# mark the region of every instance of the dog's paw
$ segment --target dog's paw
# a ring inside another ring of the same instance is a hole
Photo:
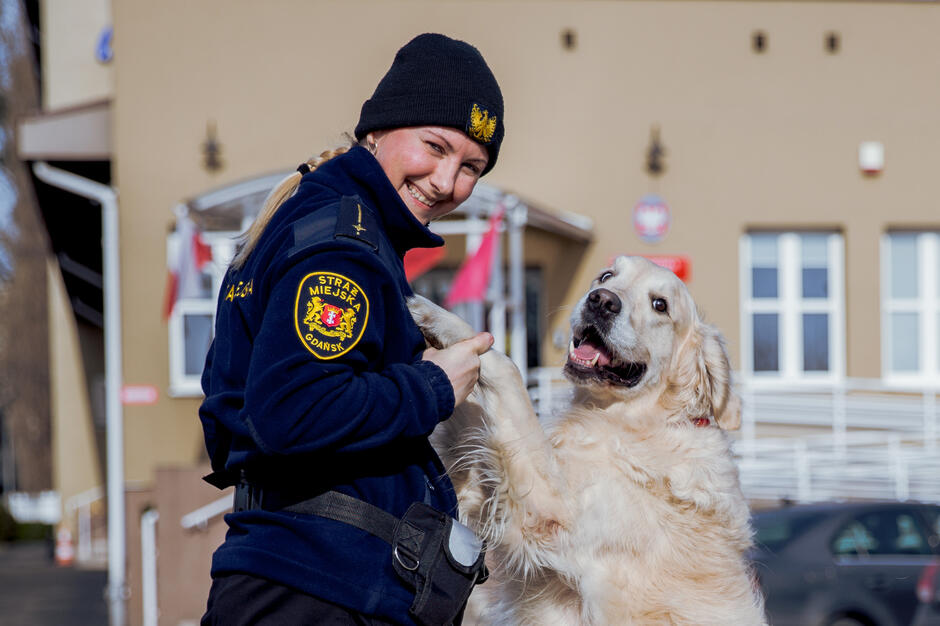
[[[446,348],[460,341],[471,338],[476,334],[470,325],[456,315],[440,307],[424,297],[416,295],[407,299],[407,305],[414,321],[421,330],[429,344],[436,348]]]

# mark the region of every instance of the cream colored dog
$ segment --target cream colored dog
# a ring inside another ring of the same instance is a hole
[[[540,425],[518,371],[507,356],[492,350],[482,356],[480,382],[468,400],[435,433],[435,441],[457,489],[463,520],[488,540],[491,580],[472,595],[466,621],[486,624],[589,625],[667,624],[739,626],[765,623],[761,599],[749,575],[743,553],[751,544],[748,508],[742,496],[725,429],[739,426],[741,404],[730,388],[729,364],[719,332],[700,320],[688,291],[674,274],[641,258],[620,257],[597,277],[571,317],[573,338],[564,372],[576,387],[571,407],[549,424]],[[462,320],[419,297],[408,304],[432,346],[445,347],[474,334]]]

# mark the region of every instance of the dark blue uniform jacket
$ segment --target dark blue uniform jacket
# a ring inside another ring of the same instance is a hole
[[[442,240],[413,217],[373,156],[358,146],[304,176],[296,194],[280,207],[241,270],[230,270],[219,295],[215,339],[208,355],[202,383],[206,398],[199,411],[213,470],[246,470],[250,479],[270,490],[314,492],[333,489],[367,501],[400,518],[412,502],[423,501],[456,517],[454,490],[427,438],[437,424],[454,411],[454,391],[442,369],[420,358],[426,343],[408,313],[403,297],[411,294],[400,259],[408,248],[441,246]],[[341,605],[403,623],[412,623],[407,613],[413,597],[399,582],[391,566],[390,545],[345,523],[312,516],[266,511],[245,511],[226,515],[229,530],[224,543],[213,555],[212,576],[247,572]]]

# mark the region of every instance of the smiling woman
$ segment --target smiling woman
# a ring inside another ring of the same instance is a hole
[[[404,46],[362,110],[353,143],[306,161],[272,191],[257,219],[245,235],[220,288],[214,345],[209,349],[202,384],[206,399],[199,412],[214,473],[208,479],[217,486],[236,485],[234,514],[225,517],[232,530],[213,558],[213,583],[203,624],[254,623],[262,615],[276,623],[458,623],[467,598],[482,569],[483,553],[476,537],[458,524],[454,489],[428,439],[437,424],[450,416],[477,381],[481,358],[494,339],[484,332],[443,350],[429,349],[404,304],[411,293],[401,260],[408,248],[441,246],[444,240],[427,229],[427,223],[452,211],[469,198],[477,181],[494,166],[504,133],[501,89],[478,51],[467,43],[428,33]],[[456,547],[445,559],[438,553]]]
[[[369,148],[410,211],[421,223],[425,224],[452,211],[469,197],[478,179],[488,163],[488,155],[481,145],[459,130],[434,125],[371,132],[366,137]]]

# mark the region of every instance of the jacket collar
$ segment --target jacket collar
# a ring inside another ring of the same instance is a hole
[[[306,176],[305,180],[313,180],[346,196],[357,195],[375,214],[400,257],[409,249],[418,247],[429,248],[442,246],[445,240],[433,233],[412,214],[388,179],[378,162],[370,152],[361,146],[356,146],[347,152],[328,161]]]

